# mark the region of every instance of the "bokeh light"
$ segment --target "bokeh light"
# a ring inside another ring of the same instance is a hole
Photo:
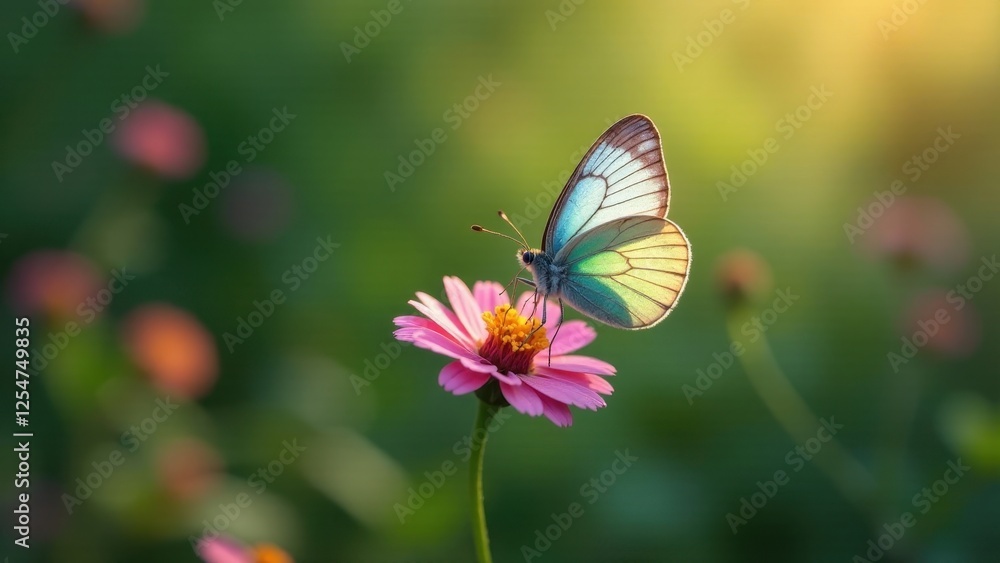
[[[214,384],[218,374],[218,354],[212,336],[196,318],[189,313],[167,304],[151,304],[142,306],[130,312],[122,323],[121,336],[131,358],[157,388],[184,398],[197,398],[208,392]]]
[[[148,101],[141,104],[130,112],[113,134],[114,146],[121,156],[136,165],[169,179],[185,179],[191,177],[202,165],[205,159],[205,143],[203,130],[190,115],[180,109],[158,101]]]
[[[12,414],[0,464],[16,468],[14,429],[31,433],[30,490],[3,480],[0,505],[14,510],[21,492],[31,493],[31,549],[10,551],[11,562],[193,561],[211,556],[220,561],[471,561],[467,457],[475,400],[440,391],[442,359],[393,339],[393,318],[410,313],[415,291],[441,298],[441,277],[507,282],[519,274],[514,242],[469,231],[473,223],[518,237],[494,213],[503,208],[533,247],[540,247],[548,213],[585,152],[606,127],[628,114],[648,114],[660,133],[670,186],[669,216],[692,241],[692,266],[684,293],[666,320],[650,330],[622,331],[589,320],[599,335],[585,351],[618,369],[606,409],[576,411],[570,429],[521,415],[508,417],[489,438],[484,484],[494,561],[525,560],[524,548],[540,549],[542,563],[605,561],[857,561],[907,511],[918,519],[879,561],[995,561],[1000,513],[1000,230],[995,165],[1000,149],[1000,3],[855,0],[833,3],[589,1],[431,2],[152,2],[145,0],[28,0],[0,3],[8,49],[0,66],[0,271],[3,362],[31,353],[26,376],[11,375],[14,392],[30,394],[30,410],[8,393],[3,413],[31,412],[22,428]],[[924,513],[912,500],[959,460],[973,467]],[[820,418],[843,426],[829,442],[815,440]],[[620,475],[610,465],[625,451],[639,460]],[[584,509],[567,527],[558,523],[574,501]],[[615,475],[592,504],[589,484]],[[7,525],[2,536],[12,546],[19,532]],[[729,514],[748,520],[733,534]],[[789,478],[770,496],[778,470]],[[567,305],[565,319],[587,320]]]
[[[93,299],[102,286],[103,281],[97,267],[86,257],[76,253],[57,250],[42,250],[31,253],[17,261],[11,268],[7,281],[7,297],[12,309],[22,314],[46,314],[59,319],[75,317],[80,306],[86,307],[88,297]]]

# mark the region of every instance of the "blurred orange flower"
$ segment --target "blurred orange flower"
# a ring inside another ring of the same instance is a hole
[[[207,393],[214,383],[218,372],[218,358],[215,343],[211,335],[195,317],[182,310],[167,304],[149,304],[132,311],[123,322],[122,336],[126,349],[133,360],[150,378],[155,386],[167,392],[186,398],[197,398]]]

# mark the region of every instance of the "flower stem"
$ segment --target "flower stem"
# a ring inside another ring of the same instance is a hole
[[[822,423],[795,389],[776,361],[765,337],[761,336],[756,344],[744,344],[745,353],[740,354],[740,359],[749,380],[764,404],[793,440],[801,445],[813,437]],[[828,475],[843,496],[874,522],[878,521],[873,501],[876,482],[865,466],[858,461],[836,438],[831,437],[829,444],[824,446],[824,452],[814,458],[818,467]],[[751,315],[749,309],[742,307],[731,312],[727,324],[730,339],[734,342],[741,342],[741,328],[747,324]]]
[[[483,488],[482,482],[483,462],[488,432],[487,426],[498,409],[480,400],[478,410],[472,434],[472,457],[470,463],[470,494],[472,505],[472,528],[476,553],[476,559],[478,563],[493,563],[489,548],[489,540],[485,516]]]

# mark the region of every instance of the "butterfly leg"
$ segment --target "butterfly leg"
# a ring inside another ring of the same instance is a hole
[[[524,278],[518,277],[518,281],[522,282],[534,289],[533,302],[533,306],[532,311],[528,318],[532,318],[537,310],[538,301],[539,295],[537,287],[534,281]],[[513,304],[513,295],[511,301]]]
[[[560,319],[556,326],[556,328],[551,339],[549,343],[548,354],[548,366],[551,367],[552,347],[553,346],[560,329],[563,322],[564,314],[564,309],[563,302],[561,298],[559,298],[558,301],[560,308]],[[544,315],[544,308],[543,310],[543,317]]]
[[[523,278],[519,277],[520,273],[524,271],[525,268],[521,268],[518,272],[504,288],[500,293],[501,296],[504,293],[513,285],[513,289],[508,294],[509,299],[512,303],[517,290],[517,282],[519,281],[528,283],[530,286],[534,286],[533,282],[530,283]]]
[[[547,318],[547,300],[543,298],[542,303],[542,317],[541,321],[539,325],[531,329],[524,339],[524,343],[533,336],[539,329],[545,325]],[[536,287],[535,298],[535,308],[537,308],[537,304],[538,292]],[[534,313],[533,311],[532,317]]]

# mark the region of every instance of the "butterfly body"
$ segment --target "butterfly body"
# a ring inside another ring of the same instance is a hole
[[[532,273],[534,280],[534,284],[538,291],[544,295],[556,298],[561,296],[561,286],[565,278],[566,268],[554,262],[552,257],[543,251],[536,249],[518,251],[518,261]]]
[[[567,303],[585,315],[614,327],[629,329],[642,329],[654,326],[669,314],[685,286],[690,268],[690,244],[681,229],[666,217],[669,206],[669,186],[658,132],[648,117],[631,115],[617,122],[598,138],[570,177],[554,206],[545,228],[541,249],[531,249],[526,242],[516,255],[521,265],[531,271],[537,294]],[[474,226],[474,230],[486,231],[482,227]]]

